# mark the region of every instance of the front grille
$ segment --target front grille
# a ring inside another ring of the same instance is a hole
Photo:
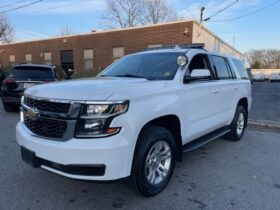
[[[67,128],[67,123],[64,121],[54,120],[50,119],[42,118],[41,117],[36,120],[32,120],[27,117],[29,116],[25,116],[24,119],[24,123],[28,129],[34,133],[34,134],[45,137],[56,138],[62,138]]]
[[[51,112],[57,113],[61,113],[65,114],[68,113],[70,106],[70,104],[68,103],[66,103],[52,102],[44,100],[39,100],[33,99],[29,97],[24,97],[24,104],[32,108],[36,108],[40,111]]]

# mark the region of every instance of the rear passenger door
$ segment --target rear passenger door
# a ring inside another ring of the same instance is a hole
[[[185,110],[183,116],[184,121],[182,125],[184,129],[182,129],[183,135],[187,137],[183,143],[187,143],[189,141],[197,138],[221,127],[222,127],[221,122],[222,122],[220,105],[222,97],[220,97],[220,86],[215,78],[215,75],[209,57],[208,53],[201,53],[190,56],[190,61],[184,77],[188,77],[194,69],[209,69],[212,76],[208,79],[193,79],[183,85],[185,90],[184,105]]]
[[[210,55],[211,59],[214,71],[215,71],[216,77],[216,82],[218,85],[218,93],[219,91],[218,98],[219,106],[216,108],[218,108],[220,113],[221,113],[221,119],[227,124],[231,122],[233,114],[234,114],[236,107],[236,102],[239,89],[238,83],[236,81],[236,76],[229,63],[229,62],[226,57],[215,55]]]

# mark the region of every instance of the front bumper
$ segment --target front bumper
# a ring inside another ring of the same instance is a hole
[[[86,180],[96,180],[105,181],[114,180],[126,177],[130,175],[132,161],[134,148],[133,143],[124,128],[123,128],[119,134],[110,137],[94,139],[77,139],[73,138],[64,142],[49,140],[36,136],[29,131],[25,126],[23,122],[18,122],[16,129],[16,135],[18,143],[21,147],[33,152],[35,157],[39,162],[38,166],[49,171],[71,178]],[[73,166],[81,167],[96,166],[104,166],[104,173],[100,173],[97,175],[80,174],[73,170]],[[71,168],[71,170],[61,170],[63,168]]]

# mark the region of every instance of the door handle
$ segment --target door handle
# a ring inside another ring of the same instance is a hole
[[[234,87],[236,88],[234,88],[232,89],[236,91],[240,89],[238,87]]]
[[[219,90],[217,89],[215,89],[211,91],[213,92],[211,93],[215,94],[219,93]]]

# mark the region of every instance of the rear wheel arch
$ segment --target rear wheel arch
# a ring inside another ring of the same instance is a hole
[[[248,100],[245,96],[244,98],[241,98],[238,102],[237,107],[240,106],[241,106],[245,109],[247,113],[246,113],[248,117],[248,111],[249,113],[248,107],[249,109],[248,104]],[[246,127],[247,125],[247,119],[245,123],[246,123]]]
[[[240,105],[238,106],[243,106],[246,111],[248,112],[248,100],[245,96],[244,98],[241,98],[238,102],[237,106]]]

